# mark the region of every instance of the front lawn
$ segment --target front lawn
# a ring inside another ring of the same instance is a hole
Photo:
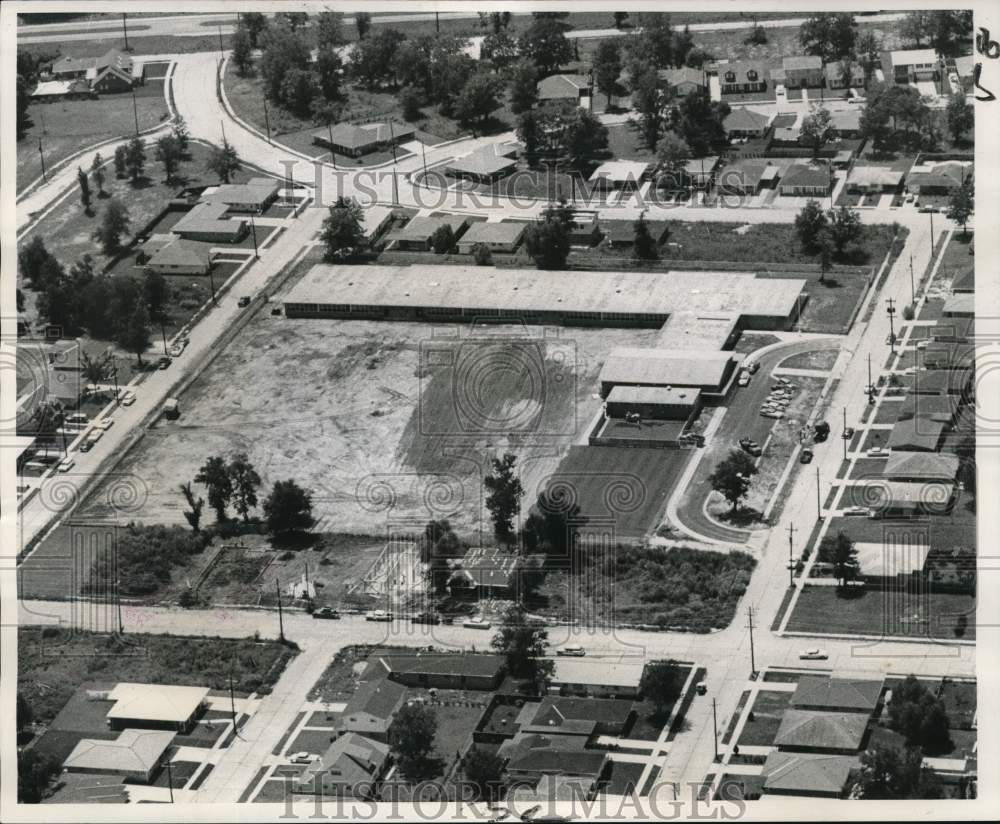
[[[742,745],[769,746],[773,744],[782,720],[785,710],[789,707],[793,693],[788,691],[759,691],[749,712],[753,715],[751,721],[749,713],[737,744]]]

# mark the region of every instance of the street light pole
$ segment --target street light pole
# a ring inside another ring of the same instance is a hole
[[[793,541],[793,537],[796,530],[795,526],[790,523],[788,528],[789,536],[789,587],[794,586],[794,564]]]
[[[720,757],[718,749],[718,737],[717,720],[716,699],[712,698],[713,724],[714,761],[718,761]]]
[[[846,462],[847,458],[848,444],[849,436],[847,432],[847,412],[846,405],[843,409],[843,429],[842,438],[844,446],[843,453],[843,458]]]
[[[126,20],[127,16],[125,12],[122,15],[123,32],[124,36],[124,49],[127,53],[129,49],[127,35],[127,24]]]
[[[889,339],[890,343],[890,350],[892,354],[895,354],[894,343],[895,345],[894,322],[894,316],[895,312],[894,299],[890,297],[887,299],[888,307],[887,312],[890,323],[890,335]]]
[[[165,327],[163,323],[160,323],[161,329],[161,333],[163,345],[164,353],[165,357],[169,355],[165,333]]]
[[[252,214],[251,213],[250,218],[255,259],[259,259],[259,254],[258,250],[256,234],[255,229],[255,222]]]
[[[282,643],[285,639],[283,628],[283,615],[279,581],[276,578],[275,583],[278,609],[279,625],[279,638]]]
[[[224,57],[223,37],[221,29],[221,23],[218,26],[218,33],[220,54],[220,58]]]
[[[134,121],[136,134],[137,138],[139,134],[139,129],[136,98],[134,88],[133,86],[132,91],[133,108],[134,116]]]
[[[269,123],[269,115],[266,100],[266,95],[262,99],[263,101],[265,124],[267,132],[267,139],[270,145],[271,143],[271,137]]]
[[[170,759],[170,754],[168,751],[167,757],[166,764],[168,776],[168,785],[169,789],[170,803],[174,803],[174,799],[172,775],[172,771]]]
[[[818,465],[816,468],[816,490],[817,512],[817,520],[821,520],[822,514],[820,491],[820,471]]]
[[[40,135],[38,141],[38,150],[40,157],[42,171],[43,181],[47,182],[47,175],[46,171],[43,151],[42,146],[42,140]]]
[[[913,257],[910,253],[910,274],[911,296],[911,303],[915,304],[915,289],[914,282],[913,261]]]
[[[756,674],[755,657],[753,634],[754,627],[753,620],[753,607],[749,605],[747,609],[749,634],[750,642],[751,666],[751,678],[754,678]]]

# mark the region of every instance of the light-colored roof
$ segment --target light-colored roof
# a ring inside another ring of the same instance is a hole
[[[373,205],[363,210],[363,217],[364,233],[366,238],[371,238],[374,233],[383,226],[385,222],[392,214],[393,210],[389,207],[378,205]]]
[[[856,108],[855,109],[831,111],[830,124],[833,129],[839,131],[857,131],[860,127],[860,119],[861,113],[860,109]]]
[[[975,310],[975,293],[958,293],[948,297],[943,307],[943,313],[974,314]]]
[[[718,72],[720,76],[724,76],[727,72],[733,72],[736,78],[735,82],[741,82],[747,79],[750,72],[756,72],[758,76],[758,80],[765,79],[768,75],[768,70],[763,62],[747,60],[738,60],[727,63],[718,65]]]
[[[693,158],[687,161],[683,170],[687,176],[693,177],[710,174],[718,164],[720,160],[720,156],[707,156],[699,158]]]
[[[821,56],[807,55],[794,55],[784,57],[782,61],[782,65],[785,70],[798,70],[821,69],[823,65]]]
[[[228,208],[225,202],[216,201],[210,202],[198,203],[173,226],[171,231],[177,234],[183,234],[189,232],[208,233],[241,234],[244,223],[243,219],[229,219],[225,217]]]
[[[882,679],[858,679],[807,675],[800,678],[792,698],[792,705],[798,707],[834,707],[843,710],[872,712],[877,706],[883,683]]]
[[[829,187],[831,183],[831,177],[828,169],[802,165],[796,165],[787,170],[779,185],[783,188],[808,187]]]
[[[676,386],[712,389],[721,383],[733,358],[732,353],[695,350],[676,351],[665,349],[619,348],[612,351],[600,373],[601,383]]]
[[[441,226],[449,226],[456,235],[466,221],[465,217],[453,215],[441,215],[439,216],[415,216],[403,227],[392,231],[389,236],[393,240],[420,241],[427,241]]]
[[[762,181],[769,181],[780,177],[780,167],[766,160],[740,160],[726,166],[717,177],[718,186],[725,186],[754,187]]]
[[[781,747],[807,747],[819,749],[855,750],[860,748],[869,720],[867,715],[859,713],[841,713],[788,709],[784,714],[775,739],[775,745]]]
[[[847,179],[848,185],[854,184],[864,186],[869,186],[873,185],[894,187],[901,183],[903,176],[903,172],[899,170],[894,170],[889,167],[873,166],[855,166],[850,172]]]
[[[461,238],[461,244],[490,243],[515,243],[520,240],[527,226],[525,222],[515,221],[491,221],[485,222],[480,221],[472,223]]]
[[[682,405],[693,406],[700,395],[700,390],[687,388],[639,386],[614,386],[606,399],[610,403],[660,404],[665,405]]]
[[[847,783],[851,770],[859,766],[858,759],[852,756],[797,753],[791,753],[772,751],[767,756],[762,772],[765,778],[764,787],[765,791],[809,794],[820,793],[833,795],[841,792]]]
[[[656,342],[656,348],[684,350],[691,349],[720,350],[726,345],[739,323],[739,314],[734,312],[712,312],[683,311],[673,313],[661,329]]]
[[[147,265],[153,268],[160,266],[207,266],[209,259],[208,249],[202,244],[197,244],[176,236],[176,239],[159,248],[150,258]]]
[[[659,78],[672,86],[678,85],[682,83],[691,83],[701,86],[706,86],[706,80],[704,72],[687,66],[678,68],[661,70],[658,73]]]
[[[911,452],[903,450],[891,452],[882,474],[887,479],[901,478],[899,477],[951,481],[956,477],[960,462],[958,456],[946,453]]]
[[[927,544],[907,543],[862,542],[853,544],[856,551],[860,574],[869,577],[893,578],[899,575],[907,575],[923,572],[930,549]]]
[[[84,81],[78,80],[52,80],[50,81],[39,81],[30,96],[34,97],[62,96],[71,92],[87,92],[90,88]]]
[[[955,63],[956,73],[962,78],[971,77],[973,73],[975,64],[975,57],[971,55],[964,55],[955,58]]]
[[[329,145],[331,136],[334,145],[351,149],[361,149],[379,143],[384,143],[392,139],[397,140],[411,136],[415,133],[415,127],[393,121],[391,125],[384,121],[359,125],[347,123],[340,123],[328,128],[319,129],[313,133],[314,141],[319,141]]]
[[[132,772],[147,773],[156,765],[170,745],[176,733],[169,731],[126,729],[114,740],[81,739],[63,763],[64,769],[69,769],[114,772]]]
[[[599,165],[590,176],[589,181],[593,182],[603,179],[614,183],[639,182],[649,169],[649,163],[637,161],[617,160],[609,160]]]
[[[209,691],[207,687],[133,683],[124,682],[116,684],[107,697],[115,703],[107,714],[107,719],[139,720],[160,722],[183,723],[189,720],[207,696]]]
[[[732,110],[726,117],[723,122],[723,126],[726,131],[757,131],[766,127],[770,120],[767,116],[744,107],[740,107]]]
[[[582,684],[598,687],[617,687],[638,688],[645,666],[641,661],[627,661],[588,660],[584,658],[558,657],[554,661],[555,665],[552,680],[554,684]]]
[[[262,205],[270,199],[276,196],[281,184],[277,180],[267,177],[255,177],[242,184],[225,184],[218,186],[206,199],[210,201],[217,201],[227,204],[253,204]]]
[[[446,170],[453,173],[476,175],[493,175],[504,170],[513,169],[517,163],[516,158],[488,151],[480,151],[455,159],[447,164]]]
[[[588,89],[590,84],[589,78],[583,75],[571,74],[558,74],[549,76],[538,82],[537,86],[538,96],[540,100],[553,99],[578,98],[580,90]]]
[[[936,63],[939,59],[936,51],[932,48],[927,48],[923,49],[899,50],[890,52],[890,60],[893,67],[908,65]]]
[[[659,316],[689,310],[708,312],[734,312],[742,316],[789,317],[806,282],[800,279],[758,278],[750,273],[696,271],[636,272],[547,271],[466,266],[425,265],[404,267],[317,264],[283,296],[286,303],[506,309],[516,311],[609,312]]]
[[[322,788],[345,787],[350,788],[359,783],[372,781],[382,770],[389,755],[389,746],[353,732],[345,732],[333,742],[319,760],[315,761],[306,768],[296,785],[300,788],[318,779]]]

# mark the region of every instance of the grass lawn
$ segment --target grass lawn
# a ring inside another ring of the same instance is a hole
[[[786,628],[790,632],[863,634],[888,637],[897,636],[954,639],[954,628],[958,614],[972,615],[964,639],[975,640],[975,597],[970,595],[945,593],[916,594],[870,590],[864,590],[842,598],[836,586],[807,586],[802,591]]]
[[[839,355],[839,349],[825,349],[796,354],[784,359],[777,368],[821,370],[828,371],[832,369]]]
[[[50,173],[59,162],[86,147],[110,139],[131,136],[135,130],[135,117],[137,112],[140,131],[144,131],[166,120],[169,114],[163,91],[163,80],[149,80],[145,86],[137,88],[135,113],[131,94],[106,95],[95,100],[66,100],[49,103],[31,103],[28,108],[29,125],[24,136],[17,143],[17,191],[20,192],[42,175],[42,162],[38,149],[40,137],[46,171]]]
[[[332,741],[336,736],[333,730],[326,731],[308,730],[302,730],[286,748],[286,752],[293,753],[304,751],[318,755],[322,755],[329,747]]]
[[[785,691],[780,692],[762,691],[757,694],[753,705],[750,709],[754,719],[745,722],[737,745],[752,745],[765,746],[772,745],[781,723],[784,712],[789,707],[793,693]]]
[[[608,127],[608,149],[613,159],[656,162],[656,152],[648,149],[644,144],[638,131],[630,124],[615,124]]]
[[[637,791],[644,768],[644,764],[612,761],[610,770],[603,788],[604,793],[615,795],[631,795]]]
[[[944,679],[939,697],[944,701],[953,732],[957,730],[970,730],[977,706],[977,683],[960,682],[949,679]]]
[[[974,236],[971,232],[965,236],[960,231],[953,234],[945,250],[934,281],[934,286],[943,289],[949,289],[954,280],[970,271],[974,270],[975,262],[975,256],[969,253]]]

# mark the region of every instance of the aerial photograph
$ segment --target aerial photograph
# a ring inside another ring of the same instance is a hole
[[[221,3],[21,2],[3,7],[3,557],[2,806],[5,821],[279,820],[288,819],[552,822],[675,819],[696,809],[729,819],[981,818],[979,709],[989,696],[975,648],[995,627],[977,619],[977,533],[977,341],[1000,339],[1000,320],[976,314],[976,115],[987,116],[1000,54],[979,8],[824,9],[823,4],[637,3],[620,11],[574,3]],[[113,804],[215,805],[181,810]]]

